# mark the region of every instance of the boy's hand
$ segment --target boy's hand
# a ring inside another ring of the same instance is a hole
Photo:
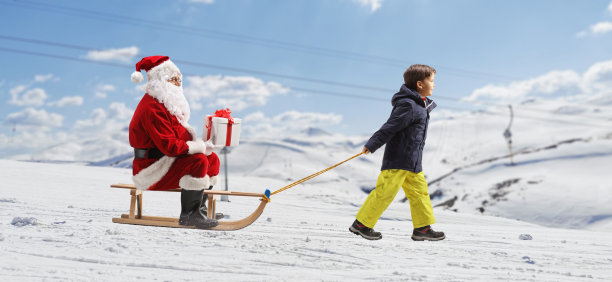
[[[362,153],[367,154],[371,153],[370,152],[365,146],[362,148]]]

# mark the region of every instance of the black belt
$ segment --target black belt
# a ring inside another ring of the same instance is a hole
[[[134,158],[137,159],[141,159],[145,158],[152,159],[159,159],[165,156],[160,150],[156,148],[142,149],[134,148]]]

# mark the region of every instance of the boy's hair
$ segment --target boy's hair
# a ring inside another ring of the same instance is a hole
[[[404,81],[407,87],[412,90],[417,90],[417,81],[422,81],[426,78],[436,73],[436,70],[432,67],[426,65],[418,64],[414,64],[409,67],[403,74]]]

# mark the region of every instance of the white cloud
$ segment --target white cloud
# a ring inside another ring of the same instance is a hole
[[[18,85],[10,90],[11,99],[8,103],[20,106],[38,106],[36,107],[42,106],[47,98],[47,95],[44,89],[36,88],[27,90],[27,86],[23,85]]]
[[[583,76],[583,81],[584,87],[587,92],[599,92],[612,91],[612,60],[608,61],[600,62],[596,63],[590,67],[585,72]]]
[[[95,96],[99,98],[106,98],[108,94],[108,92],[113,92],[115,91],[115,87],[113,85],[105,84],[101,84],[97,86],[96,87],[95,92]]]
[[[77,120],[74,125],[74,129],[81,133],[91,133],[91,135],[95,135],[109,133],[115,133],[120,131],[129,125],[133,112],[134,111],[126,107],[124,103],[115,102],[110,104],[107,110],[101,108],[97,108],[93,110],[88,118],[83,120]]]
[[[97,50],[89,51],[85,57],[91,60],[98,61],[114,61],[129,62],[135,57],[139,54],[139,48],[134,46],[129,47],[115,49]]]
[[[374,12],[380,8],[381,8],[382,2],[384,0],[353,0],[353,1],[358,3],[362,6],[366,7],[370,9],[370,12]]]
[[[105,110],[101,108],[95,108],[91,113],[89,118],[84,120],[77,120],[75,123],[75,129],[85,129],[85,128],[97,126],[103,124],[107,119],[107,115]]]
[[[253,113],[246,116],[243,120],[246,122],[256,123],[259,122],[264,122],[267,120],[264,113],[260,111]]]
[[[318,127],[323,128],[332,126],[338,124],[342,121],[342,115],[331,113],[299,112],[294,111],[288,111],[272,117],[266,117],[264,113],[260,112],[256,112],[248,115],[243,119],[243,129],[246,135],[253,137],[286,136],[300,132],[311,127]]]
[[[11,94],[12,99],[17,99],[14,97],[18,97],[19,94],[28,88],[28,86],[26,85],[18,85],[14,87],[8,92]]]
[[[335,124],[341,122],[343,116],[332,113],[322,114],[324,113],[306,112],[289,111],[280,114],[272,118],[273,123],[285,124],[289,124],[292,126],[302,127],[319,126]]]
[[[83,97],[79,96],[70,96],[72,97],[66,96],[68,97],[62,97],[60,100],[48,103],[49,106],[63,107],[68,106],[79,106],[83,104]]]
[[[117,120],[131,120],[131,118],[133,114],[133,110],[127,108],[125,104],[123,103],[115,102],[110,104],[109,109],[108,111],[110,116]]]
[[[194,3],[198,3],[209,4],[213,4],[214,2],[214,0],[190,0],[187,2]]]
[[[203,77],[197,76],[190,76],[186,78],[187,84],[185,88],[185,95],[189,101],[190,105],[193,110],[198,110],[202,108],[202,103],[213,107],[224,108],[229,108],[233,111],[239,111],[252,106],[260,106],[265,105],[270,97],[274,95],[287,93],[289,89],[276,82],[265,82],[259,79],[252,77],[233,77],[229,76],[223,77],[219,75],[217,76],[207,76]]]
[[[48,113],[43,109],[39,110],[29,107],[19,112],[13,113],[8,115],[4,122],[5,125],[14,126],[12,125],[31,127],[37,127],[44,130],[49,128],[56,127],[61,127],[63,120],[63,116],[55,113]]]
[[[612,88],[612,61],[606,61],[593,64],[590,68],[581,75],[572,70],[560,71],[553,71],[535,78],[526,80],[513,82],[506,85],[495,85],[491,84],[474,90],[471,95],[463,99],[464,101],[475,102],[479,101],[501,103],[509,103],[520,102],[526,99],[532,98],[568,96],[589,95],[595,95]]]
[[[136,85],[130,90],[126,90],[127,93],[135,95],[140,95],[144,94],[143,85]]]
[[[581,31],[577,33],[577,37],[584,37],[588,35],[597,35],[604,34],[610,32],[612,32],[612,22],[607,21],[609,22],[599,22],[595,24],[590,26],[588,31]],[[608,5],[607,10],[611,12],[612,12],[612,2]]]
[[[577,36],[575,37],[581,38],[585,37],[590,34],[588,33],[590,32],[585,31],[581,31],[575,35]]]
[[[54,75],[52,74],[47,74],[45,75],[35,75],[34,79],[36,83],[37,82],[44,82],[54,78]]]
[[[607,33],[612,31],[612,22],[599,22],[594,25],[590,26],[590,29],[591,33],[597,35]]]

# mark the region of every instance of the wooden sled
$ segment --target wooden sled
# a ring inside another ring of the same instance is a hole
[[[113,184],[110,188],[117,188],[130,189],[130,193],[131,197],[129,214],[122,214],[120,218],[112,218],[112,222],[116,223],[166,227],[183,228],[189,228],[196,229],[196,226],[187,226],[179,225],[178,218],[168,217],[146,216],[142,214],[143,195],[143,191],[138,189],[132,184]],[[242,219],[233,221],[219,220],[218,226],[206,230],[225,230],[227,231],[238,230],[250,225],[259,218],[269,200],[269,198],[264,194],[244,192],[220,191],[212,190],[204,190],[204,194],[206,194],[208,199],[207,216],[210,218],[216,215],[216,204],[215,195],[241,196],[254,197],[261,197],[261,202],[255,211],[248,216]],[[169,192],[180,192],[182,189],[173,189],[171,190],[163,190]]]

